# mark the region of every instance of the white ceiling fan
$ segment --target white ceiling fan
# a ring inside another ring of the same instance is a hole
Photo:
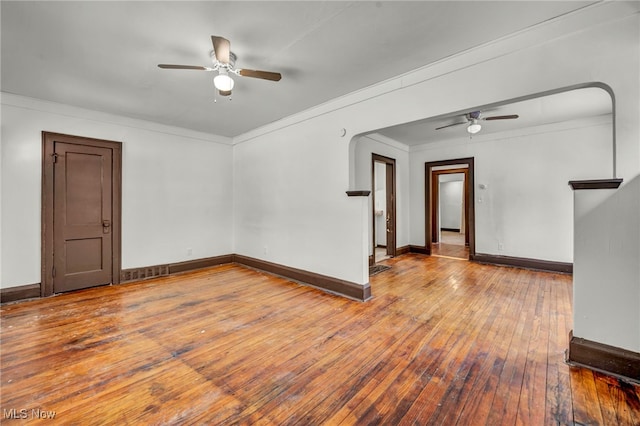
[[[491,121],[496,120],[515,119],[519,118],[519,115],[505,115],[497,116],[481,117],[481,111],[473,111],[464,115],[467,121],[454,123],[436,128],[435,130],[443,129],[458,125],[467,124],[467,132],[471,134],[475,134],[479,132],[483,126],[478,122],[482,120]]]
[[[212,67],[186,65],[159,64],[158,67],[164,69],[179,69],[188,70],[217,71],[217,75],[214,78],[214,85],[219,92],[221,96],[231,96],[234,85],[234,81],[229,74],[234,74],[239,76],[256,78],[274,81],[279,81],[282,77],[280,73],[274,72],[245,69],[235,68],[235,64],[237,57],[230,49],[230,43],[228,39],[218,36],[211,36],[213,46],[213,50],[211,56],[213,63]]]

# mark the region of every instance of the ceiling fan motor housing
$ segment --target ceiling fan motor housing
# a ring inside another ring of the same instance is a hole
[[[218,66],[219,67],[225,67],[232,70],[234,69],[236,60],[237,58],[236,54],[232,52],[229,52],[229,63],[227,64],[223,64],[219,62],[215,54],[215,49],[210,52],[211,61],[212,59],[213,64]]]

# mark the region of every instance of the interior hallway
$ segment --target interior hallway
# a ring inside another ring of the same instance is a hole
[[[431,255],[442,257],[449,257],[463,259],[469,259],[469,248],[465,246],[465,233],[447,231],[441,230],[440,242],[431,244]]]

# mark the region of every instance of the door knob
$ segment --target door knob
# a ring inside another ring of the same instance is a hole
[[[103,233],[109,233],[109,231],[111,224],[109,220],[103,220],[102,224],[103,228]]]

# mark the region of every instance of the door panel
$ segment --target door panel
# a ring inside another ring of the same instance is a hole
[[[387,255],[395,256],[396,252],[396,233],[395,226],[396,228],[395,207],[395,168],[393,163],[386,163],[386,194],[387,198],[386,202],[387,206],[386,231],[387,249]]]
[[[373,245],[372,250],[374,263],[375,263],[376,239],[376,206],[375,197],[376,187],[375,183],[376,179],[375,167],[376,163],[383,163],[385,166],[385,171],[386,215],[385,219],[386,249],[386,254],[392,257],[396,256],[396,194],[395,159],[386,157],[372,153],[372,192],[373,197],[372,210],[372,239]]]
[[[65,249],[66,269],[67,276],[69,275],[91,271],[98,271],[103,269],[103,238],[86,238],[84,239],[67,240]]]
[[[106,148],[56,142],[54,148],[55,157],[54,176],[54,261],[55,271],[53,281],[53,292],[62,292],[112,283],[112,234],[111,230],[112,216],[112,149]]]

